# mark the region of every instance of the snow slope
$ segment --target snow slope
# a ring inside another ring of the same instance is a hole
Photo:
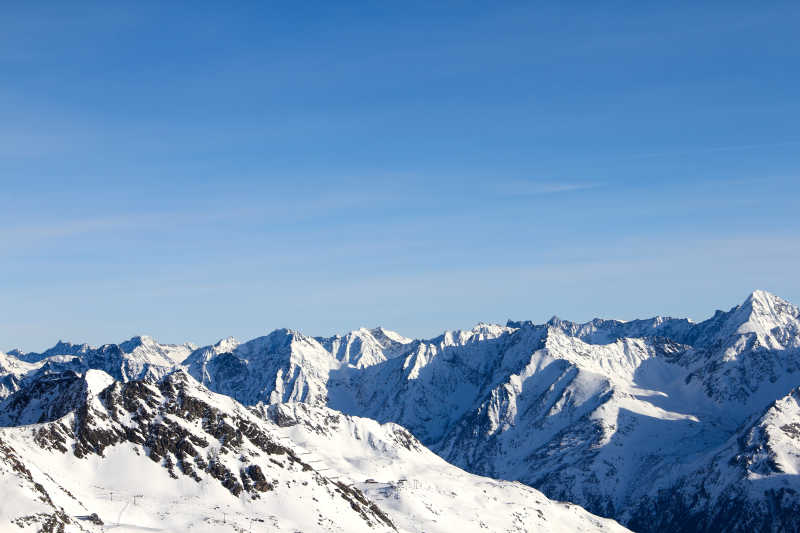
[[[557,499],[573,501],[598,514],[633,521],[630,509],[653,499],[664,486],[674,487],[707,470],[711,452],[735,436],[743,423],[799,384],[795,372],[800,362],[798,309],[773,295],[757,290],[738,306],[702,322],[660,317],[629,322],[596,320],[581,325],[555,318],[542,326],[523,321],[502,326],[480,324],[471,330],[448,332],[435,339],[407,343],[401,354],[368,366],[328,364],[316,373],[325,383],[316,383],[315,393],[295,398],[384,422],[393,421],[404,426],[446,460],[477,474],[522,481]],[[257,398],[242,396],[235,388],[225,392],[253,404]],[[798,499],[784,498],[781,509],[792,509]],[[645,531],[655,522],[639,520],[636,526]],[[699,507],[701,514],[728,497],[720,494],[718,503]],[[749,509],[764,515],[755,499]],[[788,480],[800,489],[794,477]]]
[[[400,426],[349,417],[329,409],[301,404],[260,405],[250,410],[227,397],[210,392],[180,369],[159,379],[150,377],[121,384],[102,371],[89,370],[82,376],[69,371],[60,375],[49,400],[11,403],[9,417],[37,419],[39,423],[0,428],[0,482],[5,499],[0,505],[0,524],[12,524],[29,531],[298,531],[311,532],[404,531],[452,531],[458,525],[469,531],[626,531],[613,521],[595,517],[576,506],[552,502],[533,489],[517,484],[490,480],[465,473],[434,455]],[[396,479],[411,474],[414,481],[387,486],[367,481],[369,476]],[[41,391],[56,378],[46,376]],[[387,500],[387,489],[397,496]],[[53,401],[64,406],[54,411]]]
[[[628,513],[626,520],[636,529],[669,529],[673,531],[766,531],[777,532],[797,530],[800,504],[797,497],[798,483],[797,478],[800,471],[800,389],[793,389],[790,393],[772,403],[769,408],[746,424],[722,445],[708,452],[688,469],[684,470],[677,481],[659,484],[657,491],[639,501]]]
[[[544,324],[510,321],[505,325],[480,324],[469,330],[447,332],[430,340],[411,340],[379,327],[329,338],[312,337],[284,329],[242,344],[230,338],[199,349],[175,348],[188,355],[179,365],[149,347],[146,360],[119,344],[96,349],[66,345],[45,356],[9,352],[0,363],[6,370],[0,379],[18,404],[34,406],[17,420],[32,421],[38,394],[48,403],[44,391],[22,401],[28,381],[67,370],[103,369],[118,379],[157,378],[174,368],[182,368],[209,388],[248,405],[304,402],[316,407],[326,406],[351,415],[400,424],[440,457],[474,474],[525,482],[555,499],[572,501],[599,515],[613,517],[646,532],[672,528],[700,532],[711,527],[698,517],[713,515],[733,502],[752,513],[756,522],[732,521],[730,529],[746,531],[748,523],[768,523],[770,513],[790,517],[800,498],[800,483],[795,472],[784,473],[783,495],[765,507],[758,488],[738,492],[709,490],[723,475],[718,454],[743,440],[769,407],[800,386],[800,309],[768,292],[755,291],[740,305],[698,323],[686,319],[661,317],[626,322],[600,319],[581,324],[555,318]],[[763,482],[748,474],[732,478],[739,487],[760,487]],[[780,458],[798,454],[794,440],[783,440]],[[782,525],[800,528],[800,518]],[[772,443],[782,433],[767,431]]]
[[[48,520],[70,531],[102,531],[103,527],[89,519],[93,514],[116,531],[250,531],[251,521],[261,530],[280,531],[395,531],[393,524],[380,509],[355,489],[330,479],[297,456],[292,449],[279,444],[269,425],[230,398],[207,391],[181,370],[156,381],[152,379],[119,383],[101,371],[89,370],[85,376],[73,376],[74,388],[82,391],[67,414],[59,417],[45,417],[42,423],[0,429],[0,453],[3,494],[13,494],[13,502],[0,506],[0,524],[13,523],[35,531]]]
[[[597,518],[576,505],[551,501],[538,491],[516,482],[500,481],[470,474],[446,462],[426,448],[404,428],[392,423],[380,424],[370,419],[348,416],[325,407],[300,403],[268,405],[259,404],[254,410],[281,428],[286,442],[304,450],[300,456],[339,480],[356,487],[386,511],[399,530],[411,533],[432,533],[497,531],[514,532],[543,531],[553,532],[598,531],[626,531],[612,520]]]

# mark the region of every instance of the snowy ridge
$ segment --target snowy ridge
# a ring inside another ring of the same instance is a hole
[[[309,410],[329,408],[351,415],[401,425],[440,457],[474,474],[524,482],[555,499],[569,501],[643,531],[714,531],[713,518],[734,505],[752,518],[728,523],[731,531],[749,531],[748,526],[770,524],[770,514],[781,516],[783,529],[799,529],[800,486],[793,458],[800,455],[800,444],[781,428],[792,427],[791,422],[772,422],[768,415],[776,404],[786,413],[800,381],[800,309],[766,291],[755,291],[741,304],[701,322],[665,317],[628,321],[596,319],[582,324],[554,318],[545,324],[510,321],[505,325],[480,324],[469,330],[450,331],[430,340],[411,340],[381,328],[363,329],[330,338],[312,337],[284,329],[242,344],[228,338],[212,346],[188,350],[181,364],[171,363],[157,348],[146,348],[147,360],[124,345],[68,349],[76,353],[41,357],[9,352],[1,362],[7,400],[31,406],[24,416],[31,421],[37,412],[36,395],[23,402],[28,384],[47,375],[98,367],[120,380],[157,379],[180,367],[210,389],[270,414],[270,406],[305,401]],[[765,477],[782,483],[773,487],[781,496],[763,500]],[[722,464],[738,464],[748,456],[754,467],[722,468]],[[710,485],[737,487],[710,491]],[[53,401],[42,393],[42,405]]]
[[[400,356],[406,351],[412,340],[404,337],[395,332],[380,327],[372,329],[360,328],[343,336],[337,335],[329,338],[317,337],[316,339],[324,348],[328,352],[340,362],[361,368],[383,362],[388,359]]]
[[[189,373],[205,385],[218,392],[229,395],[246,404],[252,404],[261,401],[274,402],[298,401],[325,402],[327,398],[326,383],[330,371],[340,367],[341,363],[330,355],[317,340],[288,329],[281,329],[239,345],[233,340],[222,341],[215,346],[197,349],[183,363]]]
[[[151,378],[122,383],[95,369],[82,376],[68,372],[60,378],[68,383],[61,389],[79,392],[69,397],[70,409],[40,416],[41,423],[0,428],[0,483],[13,506],[0,505],[0,524],[11,523],[30,531],[104,531],[107,526],[119,531],[247,531],[251,530],[288,531],[403,531],[444,531],[460,520],[471,531],[485,530],[528,531],[525,520],[533,518],[553,531],[626,531],[616,523],[595,517],[575,506],[553,503],[531,488],[479,478],[461,471],[431,453],[401,426],[348,417],[329,409],[302,404],[259,405],[250,410],[228,397],[212,393],[180,369],[160,379]],[[399,497],[385,503],[384,490],[366,479],[385,475],[412,472],[424,478]],[[475,523],[459,515],[465,493],[482,501],[486,517]],[[490,502],[512,498],[514,504],[495,507]]]
[[[161,377],[172,371],[196,348],[189,343],[181,345],[159,344],[149,336],[138,336],[119,344],[108,344],[98,347],[92,347],[87,344],[77,345],[61,341],[51,348],[41,353],[23,353],[15,349],[6,354],[0,353],[0,372],[4,373],[0,379],[0,399],[19,389],[24,381],[43,374],[63,372],[67,370],[82,374],[90,369],[102,370],[116,379],[125,381],[142,378],[146,376]]]

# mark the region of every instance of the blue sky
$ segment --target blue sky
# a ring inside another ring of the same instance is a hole
[[[411,336],[428,336],[481,321],[546,320],[554,314],[578,321],[600,316],[626,319],[661,314],[701,318],[741,302],[752,289],[764,288],[800,304],[800,98],[799,4],[787,3],[523,3],[239,3],[234,8],[202,3],[42,3],[35,5],[5,4],[0,40],[0,176],[0,349],[40,350],[60,339],[98,344],[148,333],[161,341],[210,343],[228,334],[247,339],[284,326],[319,335],[381,324]]]

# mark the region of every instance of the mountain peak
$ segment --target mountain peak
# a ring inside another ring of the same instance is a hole
[[[386,347],[392,344],[408,344],[414,341],[411,339],[404,336],[392,330],[387,329],[381,326],[373,328],[366,331],[384,347]]]
[[[10,351],[7,353],[25,362],[36,363],[48,357],[56,355],[76,355],[85,353],[92,348],[87,344],[75,344],[61,340],[59,340],[54,346],[41,353],[31,352],[26,353],[16,349]]]
[[[231,351],[237,347],[240,343],[232,336],[230,336],[219,340],[213,347],[217,349],[221,352],[226,352]]]
[[[798,308],[787,301],[773,294],[763,290],[755,290],[747,297],[743,303],[732,310],[740,312],[736,314],[745,315],[741,318],[747,318],[749,322],[760,317],[782,322],[787,318],[798,318],[800,311]]]
[[[267,336],[268,337],[276,339],[284,338],[301,339],[305,338],[304,334],[297,330],[289,328],[278,328],[269,333]]]
[[[786,307],[794,307],[786,301],[779,297],[767,291],[758,289],[753,291],[747,298],[742,305],[750,308],[754,311],[773,313],[777,311],[780,312],[784,311]]]
[[[119,344],[120,348],[127,353],[140,346],[153,346],[158,343],[151,337],[146,335],[139,335],[133,337],[130,339]]]
[[[800,309],[780,297],[763,290],[755,290],[739,305],[734,307],[727,312],[717,311],[714,316],[698,325],[698,332],[707,332],[714,331],[706,343],[723,340],[727,342],[734,342],[738,336],[756,334],[760,344],[771,349],[784,349],[788,340],[787,333],[800,330]]]

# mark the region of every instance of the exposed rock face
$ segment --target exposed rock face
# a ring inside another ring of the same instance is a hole
[[[59,464],[104,459],[110,454],[128,453],[133,462],[150,461],[164,469],[173,480],[185,478],[199,484],[213,480],[235,497],[256,500],[274,491],[282,498],[292,498],[301,493],[311,493],[318,502],[324,499],[346,517],[350,512],[366,528],[395,529],[386,515],[356,489],[342,486],[318,472],[270,433],[269,425],[233,400],[207,392],[192,378],[182,371],[177,371],[163,378],[124,382],[101,378],[99,371],[91,371],[85,376],[69,373],[45,377],[9,398],[7,404],[20,411],[7,413],[10,419],[20,419],[24,415],[37,420],[35,425],[4,428],[0,434],[15,446],[28,449],[34,443],[37,455],[46,452],[55,457],[67,455],[74,459],[55,459]],[[20,521],[57,524],[64,516],[67,524],[71,519],[61,509],[54,506],[47,491],[32,478],[19,454],[0,440],[0,450],[7,464],[32,485],[41,501],[55,509],[50,516],[18,517]],[[39,392],[48,388],[61,393],[48,396],[49,403],[44,403]],[[32,404],[42,407],[39,417],[32,415]],[[343,522],[353,524],[352,518]]]

